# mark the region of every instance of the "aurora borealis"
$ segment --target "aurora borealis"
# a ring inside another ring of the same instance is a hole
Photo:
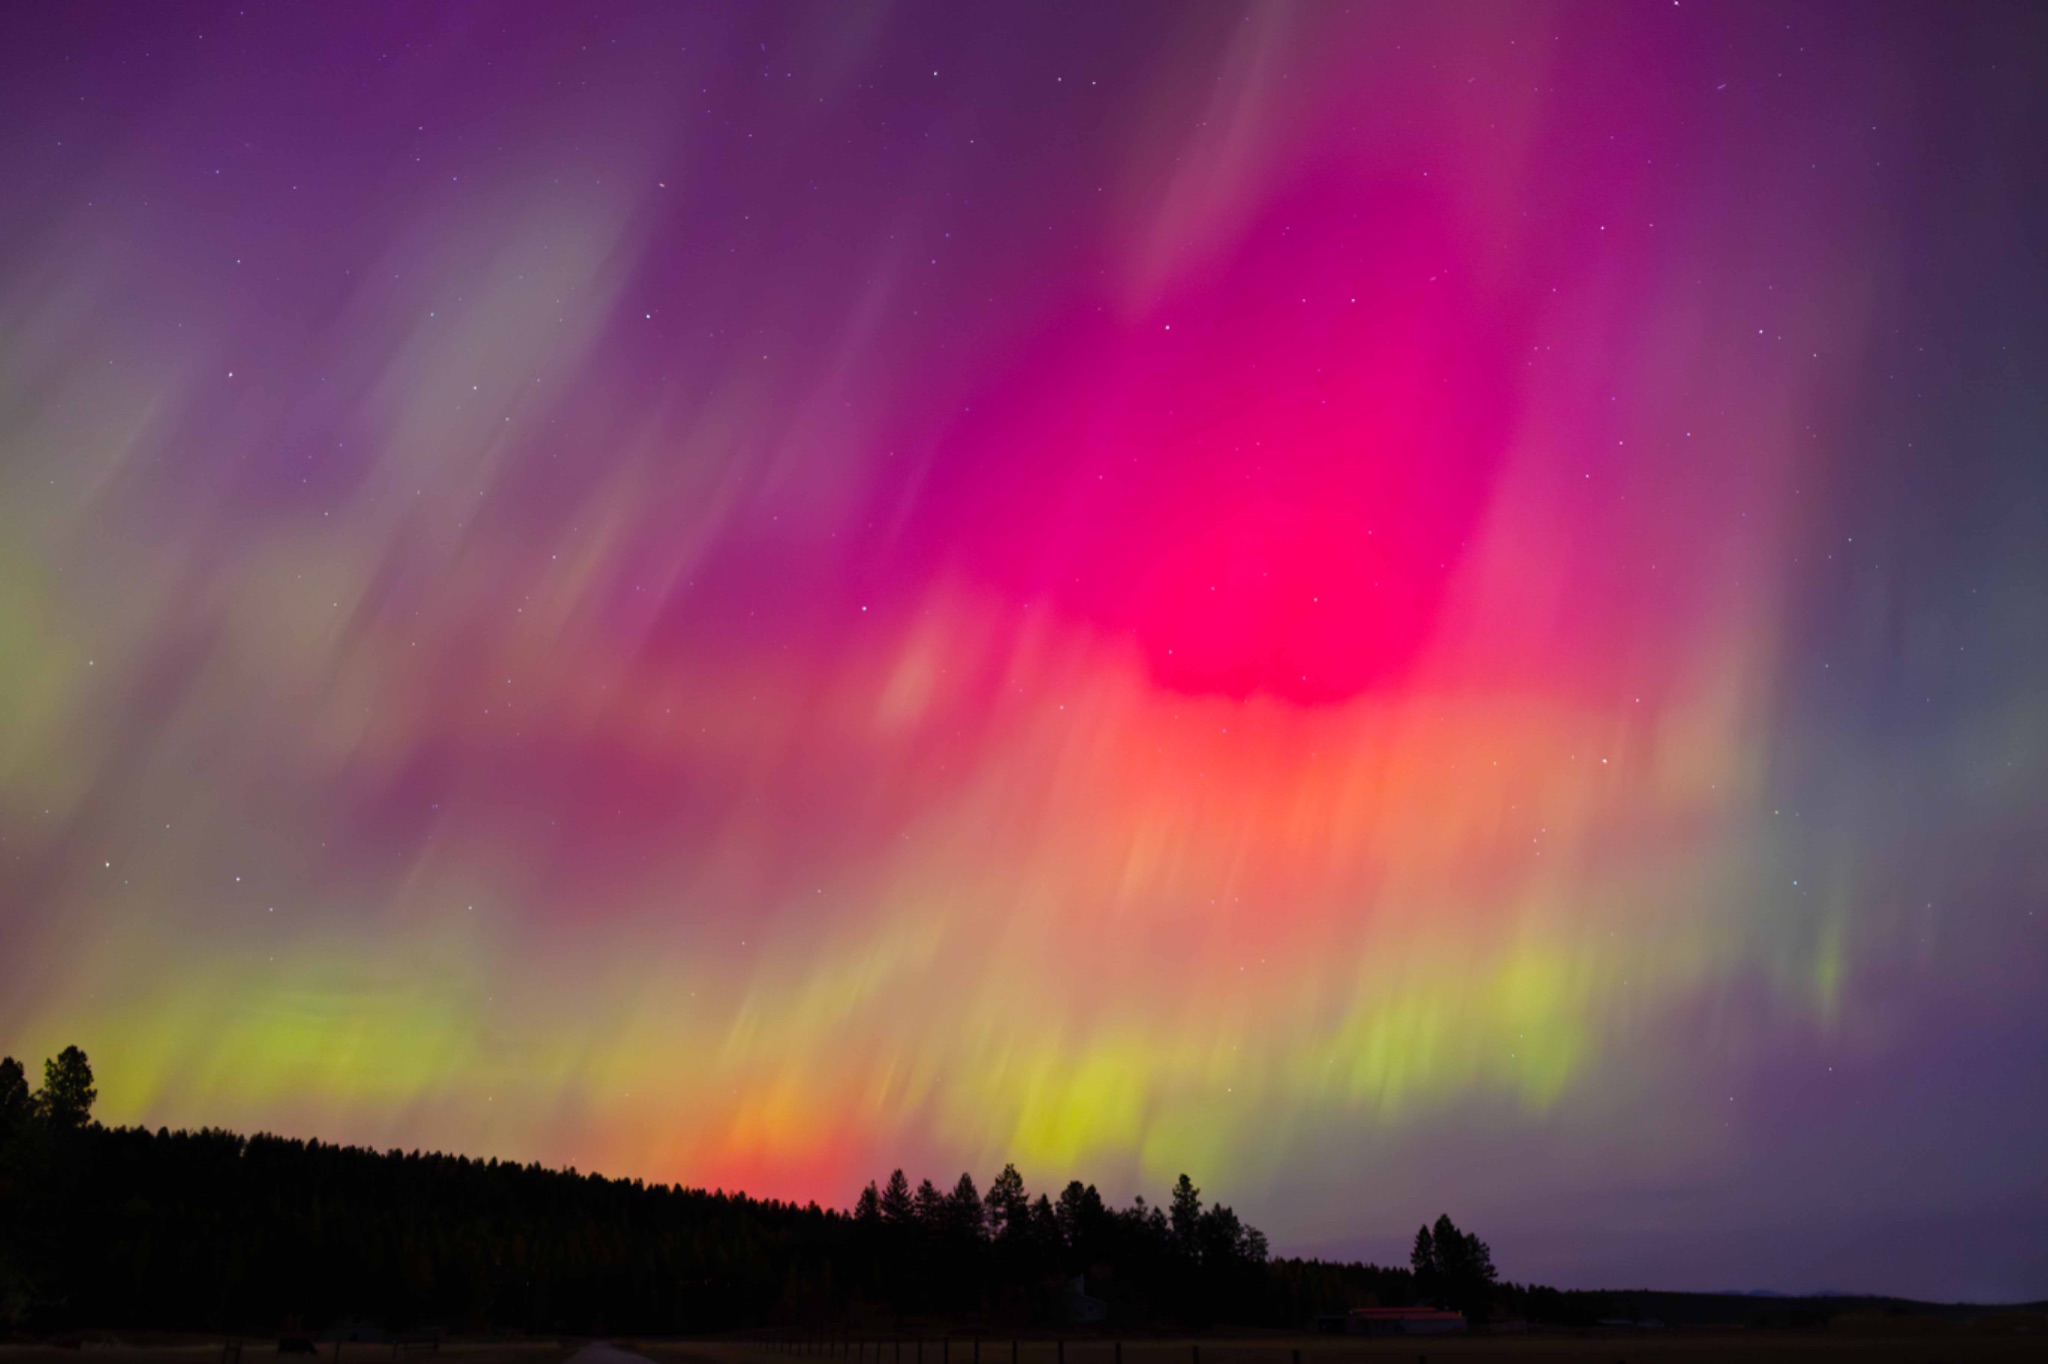
[[[877,1171],[1092,1179],[1119,1200],[1188,1170],[1291,1252],[1401,1257],[1415,1223],[1444,1209],[1485,1232],[1508,1276],[1567,1284],[2048,1296],[2048,192],[2047,24],[2021,7],[1685,4],[16,6],[0,22],[0,1045],[35,1059],[75,1040],[94,1058],[106,1121],[223,1126],[512,1157],[843,1204]]]

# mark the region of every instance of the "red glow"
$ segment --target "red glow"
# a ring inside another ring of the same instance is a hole
[[[1240,697],[1261,692],[1304,703],[1334,702],[1397,680],[1427,636],[1489,490],[1511,414],[1499,308],[1442,263],[1459,259],[1448,213],[1415,194],[1341,198],[1312,188],[1285,198],[1235,253],[1121,325],[1062,326],[1060,353],[1029,365],[968,430],[947,507],[970,536],[965,552],[980,574],[1104,630],[1135,638],[1156,681],[1178,690]],[[1017,469],[998,484],[965,470]]]

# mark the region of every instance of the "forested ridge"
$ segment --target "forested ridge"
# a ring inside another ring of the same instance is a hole
[[[1270,1258],[1264,1236],[1182,1177],[1164,1203],[1111,1207],[1087,1184],[1034,1195],[1008,1166],[983,1191],[964,1173],[947,1190],[894,1173],[842,1210],[462,1156],[362,1149],[274,1136],[101,1127],[90,1118],[96,1091],[85,1055],[72,1047],[46,1064],[42,1088],[31,1092],[18,1062],[0,1062],[0,1328],[50,1330],[76,1326],[265,1331],[293,1321],[315,1331],[341,1320],[461,1331],[686,1333],[769,1326],[902,1332],[939,1323],[970,1330],[1098,1324],[1113,1329],[1258,1324],[1293,1327],[1352,1306],[1433,1301],[1477,1314],[1542,1307],[1546,1291],[1497,1284],[1486,1245],[1443,1220],[1419,1232],[1410,1268]]]

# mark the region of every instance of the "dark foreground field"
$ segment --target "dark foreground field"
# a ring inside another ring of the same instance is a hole
[[[1416,1360],[1482,1364],[1527,1360],[1558,1364],[1702,1364],[1719,1359],[1764,1364],[1909,1364],[2034,1361],[2048,1357],[2048,1318],[2005,1316],[1953,1323],[1846,1321],[1811,1331],[1535,1332],[1527,1335],[1385,1340],[1273,1337],[1126,1341],[1124,1364],[1193,1364],[1198,1348],[1200,1364],[1291,1364],[1298,1349],[1302,1364],[1364,1364]],[[221,1341],[196,1338],[180,1344],[140,1344],[88,1335],[80,1346],[0,1345],[0,1364],[220,1364]],[[340,1346],[340,1364],[565,1364],[589,1342],[563,1341],[475,1344],[449,1343],[432,1352],[359,1342]],[[660,1341],[620,1339],[615,1344],[661,1364],[782,1364],[795,1359],[854,1361],[852,1351],[790,1353],[753,1340]],[[1064,1364],[1112,1364],[1114,1347],[1104,1340],[1068,1340]],[[274,1340],[250,1338],[242,1343],[241,1364],[310,1359],[304,1354],[279,1356]],[[1061,1364],[1059,1343],[1043,1338],[1019,1343],[1018,1364]],[[980,1353],[983,1364],[1009,1364],[1010,1340],[984,1339]],[[866,1342],[860,1353],[871,1364],[895,1364],[894,1344]],[[957,1337],[944,1354],[950,1364],[973,1364],[973,1342]],[[933,1338],[923,1343],[924,1364],[941,1364],[941,1345]],[[319,1344],[318,1364],[337,1364],[335,1343]],[[907,1339],[901,1345],[903,1364],[916,1362],[917,1346]]]

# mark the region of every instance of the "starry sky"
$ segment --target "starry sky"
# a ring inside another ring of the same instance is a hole
[[[36,1060],[75,1040],[95,1061],[104,1121],[219,1126],[510,1157],[840,1204],[889,1167],[1158,1194],[1183,1169],[1293,1252],[1401,1258],[1414,1224],[1443,1210],[1485,1235],[1508,1276],[1570,1285],[1869,1290],[1994,1300],[2048,1294],[2048,22],[2023,7],[1781,4],[285,5],[14,5],[0,26],[0,1048]]]

